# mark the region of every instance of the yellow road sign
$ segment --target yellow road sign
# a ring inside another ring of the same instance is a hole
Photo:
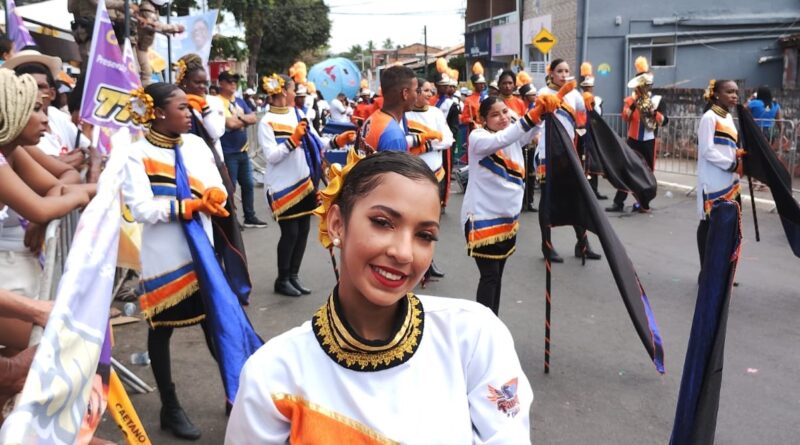
[[[558,39],[545,28],[542,28],[538,34],[532,38],[532,45],[536,47],[539,51],[545,54],[549,53],[553,46],[557,44]]]

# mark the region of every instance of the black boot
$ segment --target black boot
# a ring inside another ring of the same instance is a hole
[[[606,208],[605,210],[606,212],[610,212],[619,213],[624,211],[624,205],[621,203],[616,203],[616,202],[611,206]]]
[[[429,269],[430,276],[438,278],[441,278],[445,276],[445,273],[437,267],[434,261],[432,261],[430,266]]]
[[[306,295],[311,294],[311,289],[309,289],[305,287],[300,283],[298,274],[292,274],[289,279],[289,283],[302,294]]]
[[[298,297],[302,295],[301,292],[292,285],[287,277],[278,277],[275,282],[274,287],[274,292],[285,296],[294,297]]]
[[[599,192],[595,191],[595,195],[598,200],[607,200],[608,198],[608,196],[600,194]]]
[[[161,429],[171,431],[175,437],[190,440],[198,440],[201,436],[201,432],[190,420],[178,401],[174,385],[169,385],[171,386],[160,392],[162,406],[160,416]]]
[[[574,252],[576,257],[581,258],[585,255],[585,258],[589,260],[599,260],[603,257],[601,255],[594,252],[591,248],[590,244],[586,240],[585,244],[581,242],[576,243]],[[585,253],[584,250],[584,245],[585,247]]]
[[[563,259],[554,248],[550,250],[549,257],[549,261],[552,263],[563,263],[564,261]],[[545,249],[543,249],[542,252],[544,257],[547,258],[547,254]]]

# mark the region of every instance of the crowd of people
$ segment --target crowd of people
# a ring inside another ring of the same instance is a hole
[[[305,66],[296,64],[287,74],[271,73],[240,95],[241,76],[223,71],[213,87],[200,57],[190,53],[175,64],[175,83],[154,82],[131,93],[131,118],[148,130],[130,147],[123,196],[133,218],[143,225],[139,306],[148,324],[147,348],[161,401],[160,426],[182,439],[197,440],[203,435],[180,405],[171,369],[170,340],[175,328],[200,324],[212,357],[219,357],[218,347],[209,335],[196,255],[184,225],[198,220],[208,241],[219,247],[212,222],[218,219],[238,222],[233,195],[240,187],[243,229],[267,227],[254,211],[255,188],[249,150],[259,150],[265,159],[264,192],[272,217],[280,225],[273,292],[296,299],[313,291],[300,274],[309,235],[317,226],[325,247],[338,254],[337,278],[324,305],[304,325],[268,341],[242,369],[241,386],[230,411],[226,444],[307,441],[336,434],[344,444],[364,438],[419,442],[526,443],[530,438],[531,386],[520,364],[509,331],[498,318],[504,267],[516,248],[520,211],[537,211],[533,191],[540,188],[540,206],[548,206],[547,140],[542,118],[552,113],[575,146],[585,132],[588,113],[601,113],[602,99],[592,94],[594,79],[590,65],[584,64],[575,80],[567,62],[557,58],[548,65],[547,83],[537,89],[527,74],[505,70],[489,83],[480,64],[472,66],[472,93],[464,96],[446,62],[430,80],[395,65],[382,71],[377,96],[363,84],[354,103],[342,93],[327,102],[305,78]],[[52,304],[36,301],[41,283],[40,256],[46,224],[88,204],[104,162],[91,144],[91,129],[78,120],[80,83],[73,88],[66,112],[58,106],[62,61],[29,48],[15,53],[0,41],[0,241],[0,406],[20,391],[33,355],[27,343],[33,325],[45,325]],[[720,80],[710,83],[698,134],[698,248],[702,264],[711,202],[738,199],[743,155],[731,112],[738,102],[739,89],[734,81]],[[450,193],[456,137],[462,125],[467,128],[466,159],[469,175],[460,212],[467,254],[475,260],[479,275],[475,302],[414,295],[417,285],[432,276],[445,276],[432,259]],[[654,80],[645,60],[638,60],[621,116],[628,123],[627,143],[653,170],[657,130],[668,123],[664,101],[651,91]],[[778,118],[780,111],[767,90],[759,90],[748,106],[763,119]],[[599,261],[584,227],[575,226],[574,256]],[[564,260],[550,243],[550,225],[541,225],[542,254],[552,263]],[[607,212],[623,212],[627,193],[621,189]],[[326,154],[348,150],[346,165],[328,163]],[[441,404],[419,404],[433,391]],[[597,175],[586,174],[598,200]],[[334,133],[323,131],[327,123],[344,124]],[[247,128],[256,125],[257,141],[248,140]],[[634,212],[649,212],[648,206],[635,204]],[[312,213],[322,218],[318,226],[312,222]]]

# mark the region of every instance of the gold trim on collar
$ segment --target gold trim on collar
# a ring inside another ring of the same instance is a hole
[[[420,343],[424,322],[424,313],[421,301],[410,292],[400,303],[405,307],[405,312],[396,332],[388,342],[370,342],[360,339],[352,330],[338,309],[338,297],[335,289],[324,306],[319,308],[313,318],[313,329],[318,342],[327,355],[343,367],[355,371],[378,371],[391,368],[406,362],[414,355]]]
[[[288,114],[289,110],[289,107],[270,106],[269,111],[270,112],[276,114]]]
[[[427,104],[422,107],[423,108],[413,107],[411,111],[416,112],[425,112],[429,109],[429,105]]]
[[[719,116],[725,118],[729,113],[727,110],[722,107],[718,105],[714,104],[711,108],[712,111]]]
[[[151,129],[147,131],[145,137],[148,142],[158,147],[171,149],[178,145],[182,145],[182,139],[180,136],[176,137],[170,137]]]

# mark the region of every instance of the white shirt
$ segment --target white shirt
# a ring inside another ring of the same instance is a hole
[[[703,193],[708,194],[724,190],[740,178],[734,170],[736,163],[736,143],[725,137],[715,137],[715,133],[726,134],[738,141],[738,133],[731,114],[727,113],[725,117],[718,115],[712,108],[703,114],[697,131],[698,141],[697,190],[697,215],[701,220],[705,219]]]
[[[43,135],[37,147],[46,154],[51,156],[55,156],[68,153],[76,149],[76,140],[78,140],[78,128],[73,123],[70,115],[54,107],[50,106],[47,114],[50,131]],[[78,147],[83,148],[88,148],[92,142],[84,135],[81,133]]]
[[[470,219],[492,219],[500,217],[518,217],[522,207],[523,189],[523,179],[526,173],[522,147],[531,142],[538,132],[538,126],[526,131],[525,127],[525,119],[521,119],[502,130],[494,133],[483,127],[470,132],[468,147],[469,169],[469,180],[462,204],[461,215],[462,226]]]
[[[439,108],[427,106],[424,111],[419,111],[413,110],[406,113],[406,117],[409,122],[409,127],[413,126],[412,121],[417,122],[428,128],[442,133],[442,141],[431,141],[431,147],[433,151],[422,154],[419,157],[425,161],[432,171],[436,172],[443,164],[443,158],[441,152],[451,147],[454,141],[453,135],[446,122],[445,117]]]
[[[577,91],[573,89],[563,98],[563,102],[567,104],[573,109],[576,114],[586,113],[585,104],[582,95]],[[569,113],[562,109],[558,109],[554,114],[565,129],[571,140],[574,140],[575,134],[575,125],[574,116],[569,116]],[[546,155],[545,146],[545,140],[546,142],[544,123],[538,125],[541,129],[541,134],[535,154],[540,162],[545,159]],[[538,91],[537,95],[556,94],[559,92],[546,86]]]
[[[353,111],[349,106],[345,106],[337,97],[330,102],[330,106],[331,120],[334,122],[349,122]]]
[[[287,444],[291,435],[295,443],[315,443],[315,437],[341,443],[465,444],[530,444],[530,408],[533,398],[531,386],[520,365],[511,335],[505,325],[487,308],[473,301],[419,296],[423,309],[421,339],[413,355],[391,368],[375,371],[361,371],[349,369],[333,360],[321,346],[311,321],[272,339],[249,358],[241,373],[240,385],[227,427],[225,445]],[[370,441],[356,442],[366,436],[371,437]]]

